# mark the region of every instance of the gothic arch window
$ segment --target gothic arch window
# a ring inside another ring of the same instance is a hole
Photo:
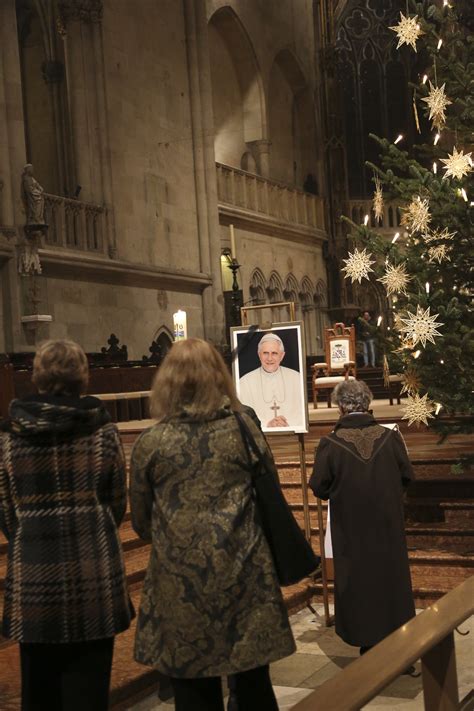
[[[364,165],[366,161],[378,162],[378,146],[369,136],[369,132],[392,139],[399,133],[403,133],[409,141],[413,136],[413,125],[406,79],[410,74],[410,64],[414,59],[403,49],[395,51],[395,34],[388,29],[399,21],[400,4],[398,0],[348,0],[337,21],[336,40],[337,72],[343,107],[349,193],[352,199],[370,197],[373,191],[372,171]]]
[[[249,289],[251,300],[254,305],[261,305],[266,303],[266,281],[264,276],[262,272],[259,268],[255,268],[252,273],[250,278]]]

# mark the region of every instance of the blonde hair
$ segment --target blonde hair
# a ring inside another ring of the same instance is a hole
[[[89,368],[87,358],[82,348],[76,343],[70,340],[48,340],[39,345],[34,358],[32,381],[41,393],[76,396],[86,393],[89,377]]]
[[[237,398],[232,378],[221,356],[212,345],[201,339],[189,338],[174,343],[165,358],[153,382],[150,404],[150,410],[153,417],[160,421],[179,415],[185,406],[189,414],[198,419],[214,414],[222,404],[224,396],[229,398],[232,409],[238,410],[241,406]]]

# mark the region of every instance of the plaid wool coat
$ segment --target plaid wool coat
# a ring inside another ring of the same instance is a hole
[[[93,397],[77,398],[39,395],[11,402],[9,420],[3,424],[0,434],[0,526],[8,541],[8,550],[2,633],[5,637],[28,643],[67,643],[107,638],[128,628],[133,613],[126,586],[124,566],[118,528],[126,509],[126,491],[124,458],[117,430],[100,401]]]

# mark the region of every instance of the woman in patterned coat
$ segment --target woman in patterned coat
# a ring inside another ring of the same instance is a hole
[[[108,708],[108,695],[114,636],[130,626],[132,611],[127,590],[118,528],[126,509],[126,494],[124,458],[117,430],[100,401],[92,397],[80,397],[88,386],[88,364],[84,351],[72,341],[48,341],[39,347],[34,359],[32,379],[40,394],[11,402],[9,416],[0,433],[0,526],[8,541],[8,554],[2,634],[20,643],[22,678],[22,711],[84,711],[102,711]]]
[[[272,689],[268,668],[269,663],[291,654],[295,646],[269,548],[257,520],[247,454],[233,410],[240,409],[231,378],[221,357],[211,345],[199,339],[188,339],[174,344],[157,374],[151,398],[152,412],[159,422],[140,436],[132,452],[131,489],[131,510],[134,529],[145,540],[152,541],[152,551],[145,580],[137,626],[135,659],[171,677],[177,711],[223,710],[221,675],[236,675],[235,688],[239,708],[272,711],[278,708]],[[242,415],[270,466],[275,466],[263,436],[251,418],[243,410]]]
[[[333,393],[333,400],[339,407],[341,416],[332,433],[321,439],[315,455],[314,469],[309,484],[316,496],[330,502],[331,537],[334,555],[336,632],[346,643],[360,647],[361,655],[415,615],[404,524],[403,492],[413,477],[413,471],[403,439],[397,429],[392,430],[379,425],[368,411],[373,393],[363,381],[345,381],[337,385]]]

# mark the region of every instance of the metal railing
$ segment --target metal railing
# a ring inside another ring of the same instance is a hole
[[[319,687],[306,698],[292,707],[292,711],[358,711],[415,661],[421,658],[424,701],[426,711],[437,709],[451,711],[459,709],[459,699],[454,642],[454,630],[474,613],[474,575],[465,581],[417,616],[394,632],[368,652]]]
[[[324,202],[322,198],[249,172],[216,162],[217,176],[218,198],[219,202],[243,209],[247,211],[273,218],[278,221],[293,225],[320,229],[325,230],[324,211]]]
[[[78,200],[45,193],[45,219],[49,227],[45,240],[45,246],[57,246],[70,249],[103,253],[106,251],[106,218],[107,212],[104,206],[83,202]]]

